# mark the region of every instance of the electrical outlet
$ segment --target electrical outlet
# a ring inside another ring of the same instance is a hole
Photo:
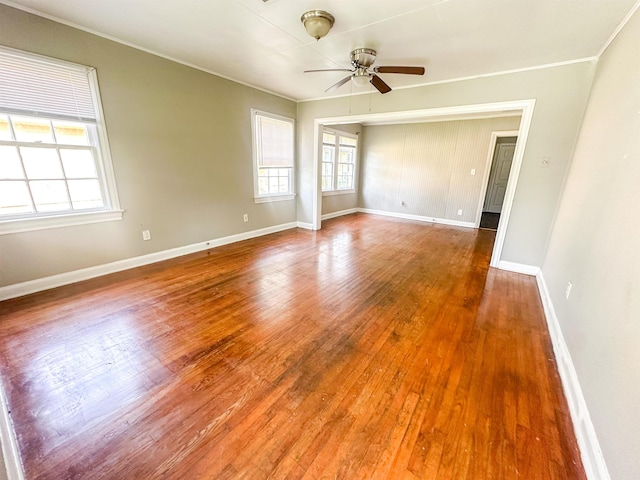
[[[473,177],[476,173],[476,169],[474,168],[475,169],[471,169],[471,174]]]
[[[568,299],[569,299],[570,294],[572,289],[572,283],[570,282],[568,282],[567,285],[565,292],[565,298]]]
[[[463,210],[462,209],[458,209],[457,215],[460,216],[463,214]]]
[[[244,214],[243,216],[243,220],[244,222],[248,222],[249,219],[248,214]]]
[[[146,230],[142,231],[142,237],[144,241],[148,241],[152,239],[151,238],[150,230]]]

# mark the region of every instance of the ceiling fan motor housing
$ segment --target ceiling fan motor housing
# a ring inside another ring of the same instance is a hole
[[[371,66],[374,62],[376,57],[376,51],[372,49],[368,48],[359,48],[352,51],[350,55],[352,64],[357,68],[362,67],[367,67]]]

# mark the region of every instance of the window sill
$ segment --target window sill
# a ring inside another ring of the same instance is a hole
[[[63,227],[95,223],[122,220],[123,214],[123,210],[106,211],[66,214],[47,216],[34,218],[10,219],[0,221],[0,235]]]
[[[272,202],[292,200],[295,199],[295,194],[289,194],[285,195],[276,195],[270,196],[254,197],[254,203],[267,203]]]
[[[322,196],[331,196],[338,195],[353,194],[357,193],[355,189],[352,189],[348,190],[338,190],[326,191],[322,192]]]

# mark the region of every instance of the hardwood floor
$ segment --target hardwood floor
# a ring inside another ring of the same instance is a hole
[[[28,479],[256,478],[431,479],[585,479],[533,277],[488,269],[495,232],[417,223],[359,214],[324,222],[322,231],[291,230],[0,303],[0,370]]]

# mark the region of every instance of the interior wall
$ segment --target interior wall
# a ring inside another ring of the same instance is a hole
[[[591,95],[542,269],[610,474],[616,480],[637,479],[640,468],[640,384],[638,377],[640,366],[640,224],[638,217],[640,194],[640,14],[637,11],[599,60]],[[564,298],[568,281],[573,284],[569,299]]]
[[[375,126],[365,126],[363,148],[361,184],[359,206],[369,209],[471,223],[475,223],[479,199],[486,182],[484,176],[493,131],[519,130],[520,116],[470,120]],[[473,168],[476,175],[470,174]]]
[[[595,66],[593,62],[581,62],[547,68],[431,85],[407,89],[398,89],[384,95],[376,94],[302,102],[298,103],[298,221],[311,223],[313,219],[313,182],[319,181],[314,177],[314,119],[327,118],[373,113],[400,112],[414,110],[533,99],[536,103],[501,259],[527,265],[541,265],[569,162],[572,155],[588,96]],[[548,166],[542,165],[545,157],[550,159]],[[388,82],[393,86],[392,77]]]
[[[215,76],[4,5],[0,5],[0,44],[94,67],[97,71],[110,147],[124,220],[6,235],[0,235],[0,286],[8,285],[275,225],[296,221],[296,200],[258,204],[254,204],[250,109],[255,108],[294,118],[296,114],[296,103]],[[141,230],[151,230],[152,241],[142,241]],[[249,222],[243,223],[243,213],[249,213]]]
[[[359,179],[361,171],[362,145],[362,133],[363,127],[359,124],[342,124],[338,125],[328,125],[325,127],[353,134],[358,136],[358,143],[357,152],[356,165],[355,193],[323,194],[321,212],[323,215],[356,208],[358,205],[358,199]]]

